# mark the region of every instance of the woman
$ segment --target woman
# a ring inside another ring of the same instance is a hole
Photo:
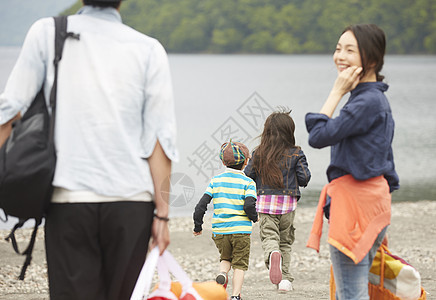
[[[321,233],[323,210],[329,221],[329,233],[328,240],[336,287],[336,299],[368,299],[368,274],[375,254],[382,241],[390,221],[391,192],[399,188],[399,180],[394,167],[392,144],[394,129],[394,122],[389,104],[384,94],[389,86],[381,81],[385,78],[380,73],[384,63],[385,45],[385,34],[380,28],[372,24],[348,26],[340,37],[333,56],[338,72],[338,76],[330,93],[319,113],[307,113],[306,118],[306,126],[309,133],[309,144],[316,148],[331,146],[331,161],[327,170],[328,182],[321,194],[317,212],[308,245],[318,250]],[[341,99],[347,92],[351,92],[350,98],[335,118],[331,118]]]

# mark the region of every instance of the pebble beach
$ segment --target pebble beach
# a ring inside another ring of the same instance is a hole
[[[263,254],[260,241],[258,224],[253,225],[249,270],[246,272],[242,295],[243,299],[329,299],[329,272],[330,264],[328,247],[326,240],[328,225],[324,224],[323,236],[319,253],[305,247],[315,213],[316,207],[298,207],[295,218],[296,236],[292,254],[291,269],[295,278],[293,291],[285,293],[279,293],[274,285],[270,284],[268,272],[263,261]],[[392,253],[404,259],[420,272],[422,284],[427,293],[427,299],[436,299],[436,201],[418,201],[393,203],[391,224],[388,230],[389,248]],[[25,257],[17,255],[13,250],[11,245],[4,240],[10,231],[0,229],[0,299],[29,300],[49,299],[44,244],[43,228],[39,228],[32,262],[27,271],[25,280],[20,282],[17,278]],[[193,223],[191,217],[184,217],[172,218],[170,222],[171,243],[168,249],[188,274],[195,281],[213,281],[218,270],[219,258],[218,252],[211,238],[211,228],[210,215],[205,220],[203,235],[196,237],[192,235]],[[31,229],[23,229],[16,235],[19,243],[24,248],[30,237]],[[231,284],[229,280],[228,291],[231,291]]]

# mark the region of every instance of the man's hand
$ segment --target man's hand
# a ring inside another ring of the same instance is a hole
[[[198,236],[202,234],[202,231],[198,232],[193,231],[193,235],[196,236]]]
[[[152,249],[157,246],[158,246],[160,254],[161,255],[168,246],[170,243],[170,236],[168,222],[166,221],[161,220],[157,218],[154,218],[152,226],[152,242],[150,248]]]

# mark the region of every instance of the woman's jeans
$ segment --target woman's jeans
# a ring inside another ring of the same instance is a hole
[[[371,249],[361,262],[357,264],[351,259],[336,248],[330,245],[330,255],[333,268],[335,282],[336,284],[336,299],[343,300],[365,300],[369,299],[368,290],[368,277],[371,266],[376,253],[382,242],[386,232],[387,228],[386,226],[377,237]]]

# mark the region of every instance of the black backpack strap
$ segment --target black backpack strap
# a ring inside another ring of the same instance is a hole
[[[26,250],[21,253],[19,250],[17,240],[16,242],[15,232],[16,230],[22,227],[27,220],[22,219],[21,218],[13,228],[10,233],[5,239],[7,241],[11,241],[13,248],[17,254],[26,255],[26,258],[20,273],[19,278],[20,280],[24,280],[25,273],[32,259],[32,254],[36,238],[38,228],[42,221],[41,219],[35,220],[35,224],[34,228],[32,232],[31,238]]]
[[[11,241],[13,248],[17,254],[24,254],[19,251],[15,236],[15,231],[23,226],[26,221],[27,220],[19,219],[19,220],[15,225],[8,236],[4,239],[9,242],[9,240]]]
[[[62,58],[62,54],[65,41],[68,37],[71,37],[78,40],[80,39],[80,34],[70,33],[72,32],[67,32],[67,16],[57,16],[52,18],[54,18],[55,26],[55,40],[54,44],[55,48],[54,65],[54,80],[50,95],[51,118],[50,119],[50,142],[53,142],[55,121],[56,107],[57,88],[58,74],[58,67],[59,63]]]
[[[41,220],[37,221],[36,222],[34,228],[32,232],[31,239],[27,248],[23,253],[23,255],[26,255],[26,258],[20,273],[19,278],[20,280],[24,280],[25,274],[26,271],[28,266],[30,265],[32,258],[32,254],[34,246],[36,239],[37,232],[38,228],[41,223]]]

